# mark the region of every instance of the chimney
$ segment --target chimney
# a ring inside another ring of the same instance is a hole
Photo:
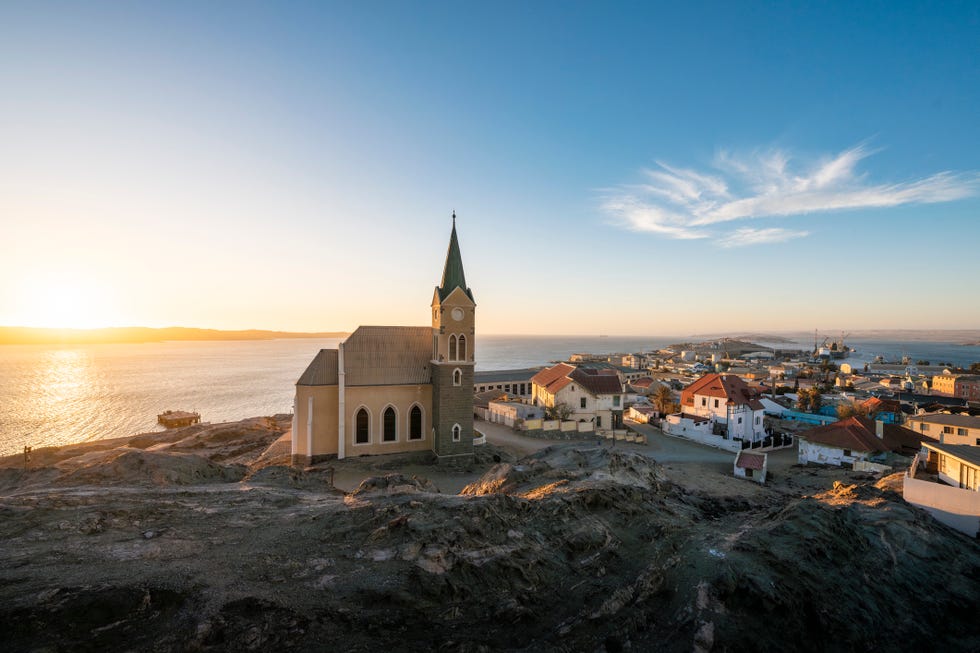
[[[875,420],[876,435],[879,439],[883,439],[884,426],[884,422],[881,420]]]

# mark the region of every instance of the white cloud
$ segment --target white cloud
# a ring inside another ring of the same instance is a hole
[[[718,243],[721,247],[728,248],[770,243],[781,242],[810,235],[808,231],[797,231],[780,228],[766,228],[762,229],[746,228],[739,228],[720,239]]]
[[[859,144],[834,156],[828,156],[808,165],[794,165],[794,158],[782,150],[757,151],[745,157],[720,151],[712,163],[714,173],[674,167],[659,161],[657,168],[643,171],[644,183],[620,187],[610,192],[602,208],[618,223],[630,230],[654,233],[677,239],[698,239],[713,238],[723,247],[784,241],[805,236],[809,233],[778,228],[760,229],[743,228],[725,229],[724,224],[758,218],[778,218],[848,209],[877,208],[903,205],[947,202],[975,195],[980,187],[980,174],[941,172],[921,179],[891,184],[872,184],[856,170],[859,163],[875,152]]]

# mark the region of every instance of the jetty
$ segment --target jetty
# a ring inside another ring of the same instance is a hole
[[[175,428],[188,426],[200,423],[200,414],[196,412],[178,411],[167,410],[157,416],[158,423],[168,428]]]

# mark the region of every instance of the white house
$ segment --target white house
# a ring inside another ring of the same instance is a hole
[[[732,374],[707,374],[694,382],[681,392],[681,412],[686,415],[708,418],[728,440],[760,441],[765,437],[763,420],[764,406],[741,378]]]
[[[597,429],[618,428],[622,426],[624,395],[623,386],[615,369],[601,369],[578,367],[565,363],[559,363],[536,374],[532,379],[532,404],[547,408],[563,406],[569,411],[568,420],[593,422]]]
[[[915,455],[921,447],[921,438],[912,431],[896,424],[888,424],[859,416],[854,416],[844,420],[813,428],[798,434],[798,463],[803,464],[813,463],[838,466],[850,466],[859,461],[866,461],[890,453],[911,457]]]
[[[501,423],[513,428],[518,424],[518,420],[539,419],[543,419],[545,410],[541,407],[513,401],[503,401],[491,400],[488,406],[488,421],[495,423]]]
[[[655,422],[659,419],[660,415],[659,411],[651,405],[647,404],[635,404],[628,409],[628,418],[636,422],[643,423]]]

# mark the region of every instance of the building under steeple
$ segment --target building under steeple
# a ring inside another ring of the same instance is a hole
[[[327,458],[402,452],[432,451],[440,463],[464,465],[473,460],[473,372],[475,360],[475,303],[472,291],[467,286],[453,212],[453,225],[441,282],[433,293],[431,327],[361,326],[335,349],[321,349],[296,383],[292,445],[293,463],[306,464]]]

